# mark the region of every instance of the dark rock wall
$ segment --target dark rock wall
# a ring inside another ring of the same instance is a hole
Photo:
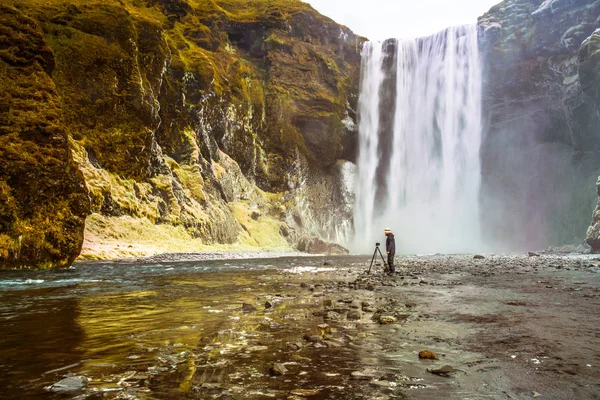
[[[583,92],[593,100],[596,110],[596,115],[600,115],[600,29],[597,29],[592,35],[583,42],[579,52],[579,77]],[[593,213],[591,225],[588,230],[586,241],[592,248],[596,252],[600,251],[600,198],[598,204]],[[600,197],[600,177],[596,183],[598,196]]]
[[[494,7],[479,20],[484,70],[484,116],[485,130],[482,148],[482,202],[484,234],[494,249],[542,248],[552,245],[582,242],[594,201],[594,182],[600,168],[600,119],[593,89],[587,89],[589,70],[581,60],[582,45],[599,26],[600,1],[587,0],[507,0]]]
[[[49,215],[46,205],[65,211],[45,224],[62,233],[63,238],[44,237],[39,224],[32,228],[41,243],[55,243],[57,254],[51,257],[44,250],[27,257],[15,247],[2,246],[1,266],[68,265],[81,247],[83,220],[90,211],[108,217],[129,216],[148,219],[154,223],[180,226],[206,243],[235,243],[246,228],[237,221],[229,204],[236,201],[247,202],[250,209],[265,202],[232,186],[241,179],[253,186],[245,192],[258,190],[282,196],[273,216],[284,223],[300,202],[306,209],[298,223],[283,230],[292,247],[304,236],[332,237],[330,227],[348,216],[344,204],[332,203],[328,213],[312,212],[309,174],[336,177],[338,159],[353,157],[348,148],[355,134],[346,122],[355,118],[362,40],[298,0],[257,1],[249,3],[241,0],[154,0],[52,1],[9,0],[2,8],[3,25],[0,46],[2,102],[0,106],[1,139],[12,143],[17,139],[52,154],[34,157],[23,148],[11,160],[4,153],[11,147],[0,148],[0,194],[4,199],[0,213],[2,243],[16,243],[22,235],[25,208],[34,215]],[[40,121],[11,121],[18,103],[25,109],[38,108]],[[334,179],[327,179],[331,202],[343,188]],[[15,54],[15,39],[22,31],[31,43],[18,43],[23,54]],[[75,154],[87,186],[71,160],[68,143]],[[26,90],[12,90],[18,79],[27,80]],[[33,181],[42,182],[44,190],[34,188]],[[16,91],[23,100],[8,97]]]

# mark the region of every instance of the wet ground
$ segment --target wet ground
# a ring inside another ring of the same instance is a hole
[[[366,276],[370,257],[290,257],[269,259],[204,260],[202,255],[171,256],[125,263],[79,264],[67,271],[11,272],[0,273],[0,398],[157,399],[494,399],[600,399],[600,262],[596,256],[526,255],[487,255],[482,260],[467,256],[397,257],[397,274],[388,277],[379,266]],[[437,360],[419,360],[422,349],[437,353]],[[70,376],[69,384],[57,384]]]

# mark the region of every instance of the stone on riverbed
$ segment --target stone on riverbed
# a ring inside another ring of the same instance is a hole
[[[435,353],[428,350],[424,350],[419,352],[419,359],[428,359],[435,360],[438,358],[436,354]]]
[[[286,367],[283,364],[279,363],[274,363],[270,368],[268,373],[272,376],[278,376],[285,375],[288,371]]]
[[[307,397],[319,395],[320,391],[319,389],[296,389],[291,391],[291,394],[303,397]]]
[[[339,321],[340,319],[340,314],[334,311],[328,311],[324,314],[323,319],[326,321]]]
[[[78,391],[84,389],[87,385],[89,381],[86,377],[82,376],[74,376],[63,379],[56,383],[45,388],[54,392],[71,392]]]
[[[382,314],[384,315],[380,315],[378,321],[381,324],[390,324],[395,323],[397,322],[397,318],[391,315],[390,315]]]
[[[427,369],[427,371],[433,374],[441,376],[448,376],[453,373],[458,372],[452,366],[448,365],[445,365],[438,369]]]
[[[243,303],[242,307],[242,311],[246,313],[248,313],[256,311],[256,307],[248,303]]]
[[[377,373],[375,370],[365,369],[367,370],[359,371],[355,371],[351,373],[350,379],[355,380],[372,380],[376,377]]]
[[[360,320],[361,318],[361,312],[357,310],[349,310],[347,314],[347,319],[350,320]]]

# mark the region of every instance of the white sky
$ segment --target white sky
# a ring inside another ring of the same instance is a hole
[[[411,38],[424,36],[432,34],[451,26],[476,23],[477,18],[489,10],[492,6],[501,2],[501,0],[304,0],[321,13],[348,27],[355,33],[371,40],[380,40],[390,38]]]

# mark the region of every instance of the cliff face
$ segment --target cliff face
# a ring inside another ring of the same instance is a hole
[[[586,0],[506,0],[493,8],[479,20],[484,66],[484,112],[486,129],[482,149],[482,185],[483,217],[488,239],[499,248],[541,248],[553,244],[581,243],[593,204],[593,183],[600,167],[600,117],[597,98],[597,62],[582,54],[588,54],[593,32],[600,26],[600,1]]]
[[[82,175],[72,161],[67,141],[68,129],[63,122],[61,101],[51,76],[55,68],[55,59],[40,28],[35,22],[17,10],[0,6],[0,80],[2,87],[0,94],[0,267],[16,268],[28,265],[46,266],[68,266],[78,255],[82,245],[84,221],[89,209],[87,194]]]
[[[3,241],[16,243],[23,218],[18,211],[25,208],[46,219],[50,230],[59,230],[71,246],[61,251],[65,262],[55,263],[43,254],[37,260],[61,265],[73,260],[81,243],[83,217],[91,212],[86,222],[84,256],[105,257],[198,249],[206,245],[235,244],[265,248],[293,248],[313,237],[340,241],[345,232],[344,221],[349,221],[348,198],[343,183],[345,148],[352,142],[360,60],[360,39],[299,1],[186,0],[64,1],[9,0],[1,15],[18,15],[13,28],[35,36],[27,47],[31,72],[25,71],[20,57],[12,56],[13,42],[5,40],[0,56],[6,65],[0,73],[25,76],[45,89],[29,102],[53,123],[52,134],[39,131],[50,123],[36,120],[1,122],[19,133],[2,130],[2,140],[10,141],[30,127],[32,131],[26,138],[37,149],[57,152],[52,189],[40,191],[13,176],[28,176],[37,181],[49,162],[38,168],[26,148],[14,150],[24,161],[0,164],[0,186],[9,206],[1,210]],[[23,247],[1,256],[3,266],[21,265],[34,266]],[[50,208],[65,207],[64,222],[32,195],[41,191]],[[1,93],[12,93],[4,78]],[[12,193],[21,190],[23,200]],[[10,170],[17,163],[23,170]]]
[[[579,73],[582,89],[594,102],[597,115],[600,115],[600,29],[597,29],[591,36],[584,41],[579,52]],[[592,248],[596,252],[600,251],[600,198],[598,204],[593,213],[591,225],[587,232],[587,242]],[[600,177],[596,183],[598,196],[600,197]]]

